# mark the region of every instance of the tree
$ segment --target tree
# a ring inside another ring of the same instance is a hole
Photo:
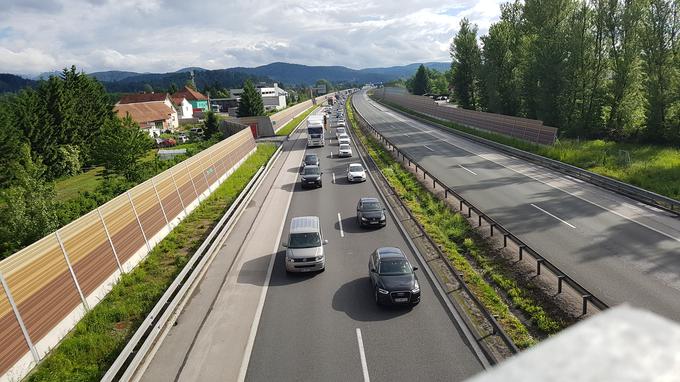
[[[428,87],[428,77],[427,72],[425,67],[421,64],[418,69],[412,81],[411,85],[412,89],[411,90],[413,94],[418,95],[422,95],[427,93]]]
[[[173,82],[171,82],[168,88],[168,92],[169,94],[173,94],[177,92],[178,90],[178,89],[177,85]]]
[[[144,84],[144,92],[147,93],[153,93],[154,91],[153,87],[150,84],[146,83],[148,84]]]
[[[331,82],[325,79],[318,79],[315,84],[317,87],[322,85],[326,87],[326,93],[330,93],[334,91],[336,89],[335,88]]]
[[[7,187],[15,175],[11,171],[13,163],[19,159],[20,155],[21,142],[23,138],[22,132],[18,130],[13,120],[13,116],[9,109],[10,102],[0,102],[0,188]]]
[[[219,134],[219,121],[215,113],[209,110],[206,114],[204,124],[204,132],[206,139],[209,139],[218,134]]]
[[[467,109],[477,109],[478,105],[480,69],[481,65],[481,53],[477,41],[477,25],[471,25],[467,18],[463,18],[460,24],[460,28],[450,47],[450,54],[452,58],[453,84],[456,99],[461,106]]]
[[[642,25],[641,44],[644,60],[644,66],[646,74],[646,97],[647,105],[645,138],[649,141],[658,143],[668,139],[675,140],[679,137],[670,130],[668,117],[673,95],[671,86],[676,80],[678,73],[674,70],[673,63],[674,56],[673,45],[678,33],[677,21],[673,19],[678,17],[678,3],[671,0],[650,0],[649,6],[644,9]]]
[[[246,80],[244,86],[239,104],[237,113],[239,117],[260,116],[265,114],[265,112],[262,98],[255,88],[250,80]]]
[[[3,223],[0,227],[0,257],[5,257],[22,248],[36,241],[57,229],[59,225],[53,184],[45,181],[44,177],[47,169],[39,159],[33,160],[29,144],[24,144],[20,150],[20,158],[11,164],[11,172],[15,175],[11,186],[0,191],[0,198],[4,201],[0,207],[0,218]]]
[[[148,134],[140,130],[139,125],[128,115],[122,119],[116,118],[108,121],[102,130],[95,143],[95,159],[100,163],[104,165],[107,176],[114,174],[122,176],[128,180],[136,180],[139,170],[139,159],[148,153],[148,150],[152,148],[153,143]]]

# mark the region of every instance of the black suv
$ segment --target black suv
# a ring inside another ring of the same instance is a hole
[[[304,189],[304,187],[322,187],[322,176],[321,178],[322,173],[319,166],[313,165],[308,165],[303,168],[301,175],[301,185]]]
[[[319,166],[320,164],[319,158],[318,158],[317,154],[306,154],[303,161],[303,167],[310,165],[312,165]]]
[[[361,227],[369,226],[374,227],[384,227],[386,224],[386,219],[385,210],[377,198],[367,197],[361,197],[357,205],[357,224]]]
[[[399,248],[393,247],[385,247],[376,249],[370,256],[368,265],[370,282],[373,288],[374,298],[377,305],[389,304],[414,306],[420,302],[421,294],[418,279],[414,273],[418,268],[411,265],[407,258]]]

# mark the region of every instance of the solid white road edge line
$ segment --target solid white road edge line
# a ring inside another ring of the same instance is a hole
[[[577,194],[566,190],[548,183],[531,175],[521,172],[494,160],[486,158],[485,154],[480,154],[461,147],[448,141],[452,137],[446,137],[447,133],[440,131],[435,127],[426,127],[432,131],[422,129],[414,124],[421,122],[415,121],[412,123],[405,119],[395,116],[397,120],[406,124],[445,143],[491,162],[499,165],[507,169],[520,175],[528,177],[551,188],[559,190],[611,213],[631,222],[639,225],[680,243],[680,237],[676,237],[662,231],[642,222],[636,220],[621,213],[617,212]],[[513,159],[503,154],[497,153],[494,155],[498,155],[504,159]],[[523,162],[537,168],[543,167],[527,162]],[[484,147],[482,144],[471,141],[468,142]],[[568,176],[563,176],[567,178],[574,179]],[[644,206],[648,208],[653,208],[646,205]],[[551,172],[546,173],[553,175]],[[372,104],[371,100],[368,104]],[[598,187],[594,185],[592,187]],[[390,122],[386,120],[385,122]]]
[[[576,228],[575,226],[560,218],[545,210],[540,207],[539,207],[532,203],[531,206],[532,206],[550,216],[571,227],[572,228]]]
[[[362,336],[360,328],[356,328],[356,332],[358,343],[360,355],[362,369],[364,382],[370,382],[365,353]]]
[[[464,165],[459,164],[460,167],[470,173],[474,175],[476,175],[478,174],[470,170],[463,166]]]
[[[288,214],[294,190],[291,190],[289,194],[287,205],[279,228],[278,237],[273,247],[263,288],[261,293],[256,312],[252,325],[239,373],[238,380],[239,382],[243,382],[245,379],[254,344],[254,343],[262,313],[276,257],[284,228],[286,218]]]
[[[341,237],[344,237],[344,233],[342,225],[342,221],[341,214],[339,213],[337,214],[338,218],[340,233]]]

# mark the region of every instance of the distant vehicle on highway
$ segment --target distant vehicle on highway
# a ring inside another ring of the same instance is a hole
[[[366,173],[361,163],[350,163],[347,168],[347,180],[350,182],[361,182],[366,181]]]
[[[414,272],[419,268],[411,265],[404,253],[399,248],[393,247],[383,247],[376,250],[370,255],[368,264],[370,281],[373,288],[374,298],[377,305],[407,305],[414,306],[420,302],[421,294],[418,279]]]
[[[325,145],[324,120],[322,115],[315,114],[308,117],[307,122],[307,128],[308,140],[307,145],[308,147],[323,146]]]
[[[285,268],[287,272],[300,272],[321,271],[325,271],[325,258],[323,246],[329,242],[323,239],[323,235],[318,216],[305,216],[291,218],[288,241],[282,245],[286,248]]]
[[[346,127],[346,124],[344,120],[340,120],[337,122],[337,126],[340,127]]]
[[[318,165],[309,165],[304,167],[301,174],[300,183],[303,188],[310,187],[322,187],[322,172]]]
[[[349,144],[340,144],[339,146],[338,157],[352,157],[352,152],[351,148]]]
[[[306,154],[303,161],[303,167],[305,167],[309,165],[319,166],[320,165],[320,161],[317,154]]]
[[[346,132],[345,127],[338,127],[336,130],[336,135],[345,134],[346,134]]]
[[[338,137],[338,142],[340,145],[345,144],[350,144],[350,137],[345,133],[341,134],[340,134],[336,137]]]
[[[367,226],[376,227],[384,227],[386,224],[386,220],[385,209],[377,198],[369,197],[362,197],[357,204],[357,224],[361,227]]]

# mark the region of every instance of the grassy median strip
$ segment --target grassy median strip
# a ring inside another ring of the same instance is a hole
[[[295,128],[299,124],[311,113],[318,108],[318,105],[315,105],[309,109],[287,123],[286,125],[276,132],[276,136],[277,135],[285,136],[290,134]]]
[[[145,260],[129,273],[124,275],[107,296],[78,323],[73,331],[40,363],[29,377],[28,381],[98,381],[105,373],[159,299],[206,237],[214,225],[229,207],[261,166],[265,164],[277,149],[274,144],[259,144],[256,152],[249,158],[209,197],[152,250]]]
[[[564,325],[561,321],[553,318],[529,296],[493,259],[487,243],[475,233],[468,221],[460,214],[455,212],[447,205],[422,186],[415,176],[405,169],[371,136],[365,135],[359,128],[348,101],[348,117],[352,123],[353,129],[398,195],[429,235],[442,249],[457,270],[462,273],[469,288],[492,314],[496,316],[499,322],[519,348],[529,347],[536,342],[525,325],[515,316],[498,292],[486,279],[491,279],[495,285],[505,293],[516,307],[526,314],[533,322],[541,333],[550,334],[559,331]],[[481,270],[481,275],[471,264],[468,258],[472,259]]]
[[[559,161],[651,191],[680,201],[680,149],[665,147],[599,140],[585,140],[561,139],[552,146],[540,145],[493,133],[467,127],[428,116],[386,101],[379,101],[396,109],[423,119],[512,147]]]

